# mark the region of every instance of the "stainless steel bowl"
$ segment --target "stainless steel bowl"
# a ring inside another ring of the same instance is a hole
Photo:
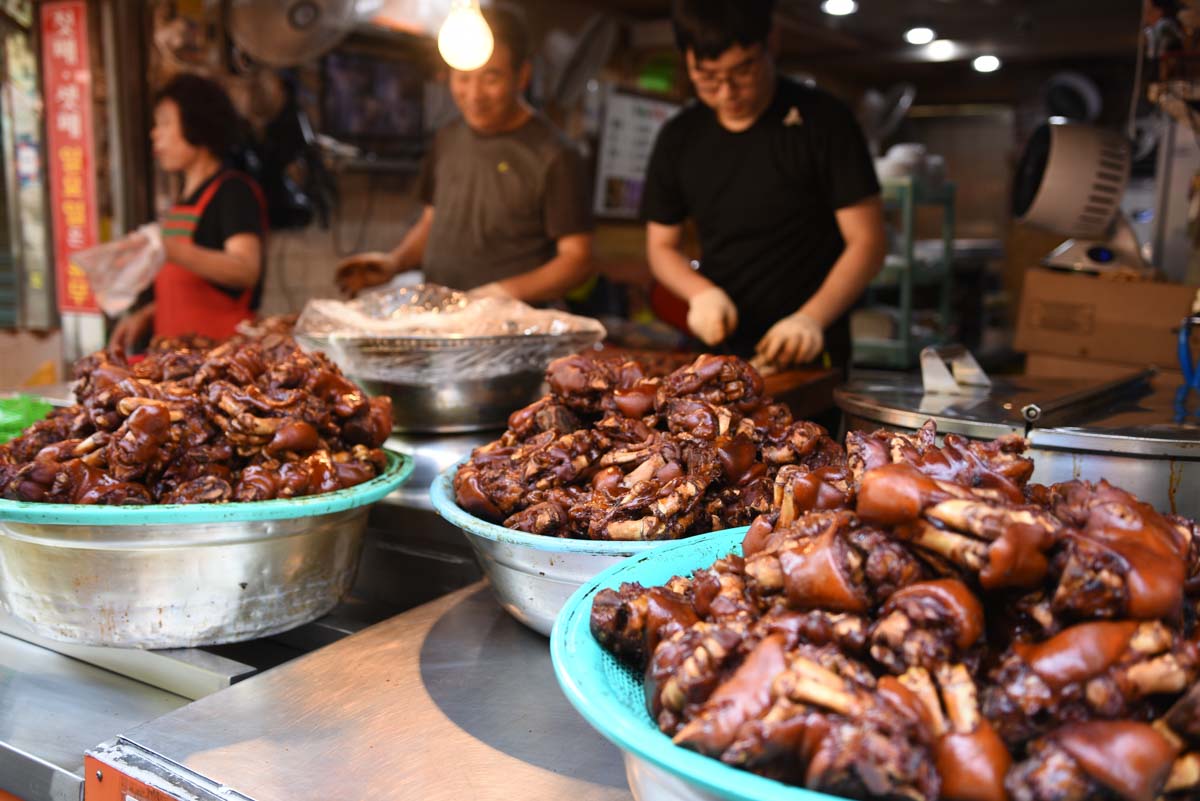
[[[453,478],[459,466],[455,464],[443,472],[430,487],[430,497],[434,507],[443,518],[463,531],[470,543],[500,605],[519,621],[548,637],[559,612],[572,594],[602,571],[630,557],[644,554],[670,541],[630,542],[584,540],[543,536],[510,529],[481,520],[460,508],[455,500]]]
[[[352,379],[372,395],[386,395],[392,398],[394,431],[416,433],[450,433],[504,428],[510,414],[544,395],[543,377],[546,366],[554,359],[589,348],[604,336],[604,328],[598,324],[592,329],[555,335],[545,334],[468,337],[432,337],[384,338],[298,335],[297,340],[307,348],[324,352]]]
[[[353,583],[370,504],[394,490],[411,473],[411,460],[391,453],[387,472],[367,483],[325,495],[252,503],[101,507],[0,501],[0,604],[44,637],[84,644],[147,648],[189,647],[246,640],[281,632],[315,619],[333,608]]]
[[[349,374],[350,378],[369,394],[375,396],[386,395],[392,399],[394,431],[408,433],[454,433],[504,429],[511,413],[532,403],[545,394],[543,378],[545,364],[538,369],[481,379],[463,379],[436,385],[426,385],[377,381],[361,375]]]

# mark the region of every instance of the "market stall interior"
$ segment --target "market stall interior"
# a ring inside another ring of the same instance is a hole
[[[298,798],[905,799],[921,801],[1176,801],[1200,798],[1200,330],[1200,1],[1092,0],[991,0],[230,0],[226,2],[0,1],[0,778],[0,801],[279,801]]]

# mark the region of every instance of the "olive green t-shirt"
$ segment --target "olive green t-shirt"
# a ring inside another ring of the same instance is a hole
[[[420,200],[434,208],[433,224],[424,252],[422,268],[427,281],[465,290],[532,270],[555,257],[557,238],[592,230],[589,183],[581,157],[573,147],[544,117],[534,114],[521,128],[501,134],[481,136],[460,120],[441,128],[423,163],[417,187]]]

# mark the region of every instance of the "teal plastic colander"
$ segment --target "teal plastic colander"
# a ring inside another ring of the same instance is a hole
[[[687,575],[732,552],[740,554],[745,529],[732,529],[666,544],[649,553],[632,557],[598,575],[572,595],[558,617],[551,635],[551,656],[557,680],[569,701],[599,733],[626,752],[706,792],[722,798],[743,801],[836,801],[836,797],[763,778],[677,746],[660,732],[645,709],[642,674],[624,664],[602,648],[590,632],[589,624],[593,598],[601,589],[618,587],[622,582],[638,582],[647,586],[661,584],[676,575]]]
[[[396,489],[409,477],[414,467],[412,457],[386,450],[387,466],[382,474],[361,484],[328,493],[300,497],[248,502],[178,504],[157,504],[118,506],[24,502],[0,499],[0,520],[48,525],[137,526],[172,524],[187,525],[290,519],[323,515],[360,507],[377,502]]]

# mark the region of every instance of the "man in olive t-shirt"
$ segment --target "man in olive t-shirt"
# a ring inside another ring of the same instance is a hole
[[[486,295],[509,296],[528,302],[553,301],[587,280],[591,273],[591,219],[588,183],[580,155],[548,121],[525,104],[521,96],[530,79],[528,37],[519,17],[507,8],[495,7],[483,11],[493,33],[496,49],[487,64],[474,72],[451,70],[450,91],[464,118],[440,129],[422,167],[416,191],[425,205],[421,217],[396,249],[388,253],[367,253],[349,258],[339,265],[337,279],[342,291],[352,295],[366,287],[382,284],[400,271],[421,268],[427,281]]]

